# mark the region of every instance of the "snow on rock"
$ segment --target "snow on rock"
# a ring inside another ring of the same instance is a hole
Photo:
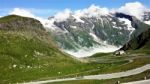
[[[112,27],[118,29],[122,30],[121,29],[123,28],[119,27],[113,25]]]
[[[149,25],[150,25],[150,21],[144,21],[144,23],[148,24]]]
[[[72,16],[76,19],[76,22],[79,22],[84,23],[83,19],[82,21],[80,17],[81,16],[75,15]]]
[[[132,27],[131,22],[131,21],[125,18],[117,18],[121,21],[124,22],[127,26],[127,30],[131,31],[129,35],[129,40],[131,35],[132,34],[135,29],[135,28]]]
[[[89,35],[91,35],[94,39],[96,42],[100,42],[99,38],[93,33],[89,33]]]
[[[69,26],[72,28],[76,29],[78,27],[76,26]]]
[[[116,25],[116,22],[111,22],[115,25]]]
[[[117,18],[122,22],[124,22],[127,26],[127,30],[131,30],[131,31],[136,29],[132,27],[131,22],[131,21],[125,18]]]

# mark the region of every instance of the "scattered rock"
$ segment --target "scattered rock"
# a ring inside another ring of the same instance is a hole
[[[14,63],[13,68],[16,68],[18,66],[15,64]]]

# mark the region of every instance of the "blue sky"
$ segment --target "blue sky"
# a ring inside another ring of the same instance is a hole
[[[36,15],[45,16],[52,15],[61,10],[63,10],[67,8],[71,9],[72,10],[76,10],[86,8],[90,6],[92,4],[98,5],[98,6],[102,7],[113,8],[117,8],[125,4],[125,3],[138,1],[139,2],[140,2],[149,8],[150,8],[150,0],[0,0],[0,15],[4,15],[11,9],[15,8],[19,8],[32,9],[33,11]],[[46,11],[47,11],[47,13],[43,13]]]

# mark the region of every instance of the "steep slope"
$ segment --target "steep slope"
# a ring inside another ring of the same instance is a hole
[[[141,33],[139,36],[132,39],[121,48],[121,50],[135,50],[139,49],[148,50],[150,49],[150,27],[149,29]]]
[[[142,32],[148,29],[149,27],[150,26],[144,23],[144,22],[139,20],[133,16],[128,15],[121,13],[113,13],[102,14],[102,12],[99,13],[98,11],[99,9],[93,13],[89,13],[90,15],[86,14],[83,16],[76,16],[76,14],[70,13],[68,18],[62,21],[58,21],[55,17],[51,17],[49,18],[49,22],[47,22],[47,28],[51,23],[51,26],[49,26],[48,30],[52,35],[52,36],[58,45],[60,47],[67,52],[73,55],[81,57],[82,56],[88,56],[98,52],[111,52],[116,50],[120,48],[120,46],[122,46],[128,41],[132,38],[136,37]],[[98,12],[98,14],[96,15],[90,16],[93,14]],[[87,54],[82,54],[83,52]],[[74,52],[69,52],[72,51]]]
[[[116,45],[118,46],[123,44],[124,40],[127,40],[128,38],[128,37],[124,35],[127,35],[131,32],[128,30],[126,30],[121,27],[126,27],[126,25],[120,23],[118,19],[116,20],[115,20],[116,18],[111,16],[107,16],[91,17],[92,18],[87,17],[83,17],[81,18],[84,23],[78,22],[77,23],[75,18],[70,16],[66,21],[60,22],[54,22],[54,25],[57,27],[55,37],[56,35],[56,41],[61,44],[59,45],[61,46],[65,49],[78,49],[84,47],[93,47],[95,45],[106,45],[107,43],[111,45]],[[118,41],[116,37],[120,38],[121,41],[121,38],[123,42]],[[73,45],[68,45],[66,44],[70,43]],[[122,39],[123,37],[127,37],[123,39]],[[59,30],[57,33],[58,28]],[[117,24],[119,25],[116,25]]]
[[[129,38],[129,40],[136,37],[142,33],[143,32],[149,29],[150,27],[149,25],[144,23],[144,22],[137,19],[136,17],[128,15],[121,13],[116,13],[116,15],[114,16],[121,18],[125,18],[129,20],[130,22],[131,20],[131,25],[134,29],[136,31],[132,31],[130,35],[128,35],[132,38]],[[143,18],[144,18],[144,17],[143,16]]]
[[[40,22],[34,19],[25,17],[22,17],[14,15],[4,17],[0,18],[0,83],[5,84],[9,84],[7,83],[26,81],[42,78],[42,77],[55,76],[59,75],[57,72],[64,69],[70,67],[72,67],[81,62],[76,61],[71,57],[59,51],[59,50],[53,43],[50,37],[46,32]]]

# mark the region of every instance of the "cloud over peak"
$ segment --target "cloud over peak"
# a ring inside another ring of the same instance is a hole
[[[19,8],[15,8],[8,14],[12,14],[21,16],[30,17],[34,18],[35,16],[28,10]]]
[[[115,9],[111,8],[113,9],[109,9],[105,7],[101,7],[93,4],[87,8],[73,11],[69,10],[71,9],[66,9],[63,11],[56,14],[55,17],[57,21],[61,21],[65,20],[70,17],[71,13],[75,18],[79,18],[78,19],[82,17],[95,17],[103,15],[110,15],[108,14],[118,12],[123,13],[129,15],[134,16],[140,20],[144,19],[142,17],[144,13],[145,12],[150,11],[150,10],[141,3],[139,2],[129,2],[131,3],[127,3],[119,8]]]
[[[54,16],[55,20],[59,22],[60,21],[64,21],[68,18],[69,18],[72,12],[70,9],[65,9],[64,11],[60,12],[59,12],[55,15]]]
[[[75,10],[73,11],[69,9],[66,9],[62,11],[57,12],[54,16],[54,19],[52,19],[59,22],[64,21],[70,17],[71,15],[76,18],[79,22],[84,22],[81,19],[81,17],[95,17],[103,15],[110,15],[108,14],[118,12],[123,13],[134,16],[139,19],[142,20],[142,15],[143,17],[144,12],[149,11],[150,11],[150,10],[141,3],[139,2],[129,2],[131,3],[126,3],[125,5],[120,7],[120,8],[115,9],[111,8],[113,9],[109,9],[105,7],[101,7],[93,4],[87,8],[82,9],[78,10]],[[42,12],[47,13],[49,13],[45,11],[47,11],[51,12],[51,10],[46,9],[43,11],[40,9],[32,9],[31,7],[31,9],[15,8],[12,10],[11,10],[9,14],[13,14],[22,16],[34,18],[40,20],[42,24],[43,23],[44,24],[46,20],[46,19],[41,18],[35,15],[35,10],[37,13],[37,10],[39,11],[38,12],[42,11]]]
[[[44,27],[45,25],[45,24],[48,20],[37,16],[32,13],[31,10],[29,10],[21,8],[15,8],[11,11],[10,12],[9,14],[12,15],[12,14],[26,17],[34,18],[40,21],[43,25]]]
[[[130,2],[132,3],[127,3],[123,6],[122,6],[116,11],[119,12],[123,13],[134,16],[139,19],[142,20],[142,14],[143,16],[144,12],[149,11],[149,9],[139,2]]]
[[[105,15],[109,14],[109,9],[105,8],[102,8],[93,4],[89,7],[81,10],[76,10],[74,13],[75,16],[81,17],[85,16],[88,17],[95,17],[101,15]]]

